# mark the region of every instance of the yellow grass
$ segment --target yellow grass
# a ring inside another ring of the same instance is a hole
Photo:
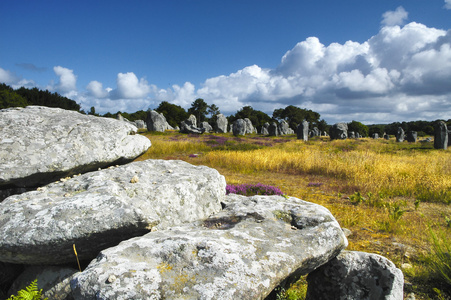
[[[376,253],[386,256],[400,268],[404,262],[414,266],[409,269],[402,269],[407,280],[413,284],[410,290],[415,292],[417,299],[434,299],[434,287],[444,288],[433,281],[424,256],[431,253],[432,245],[429,234],[429,228],[443,231],[447,239],[451,241],[451,224],[446,220],[451,218],[451,150],[434,150],[431,145],[400,143],[392,141],[364,139],[356,140],[334,141],[323,139],[305,142],[299,141],[293,137],[284,137],[287,143],[279,144],[268,138],[265,142],[273,144],[259,149],[246,151],[218,150],[207,145],[208,136],[192,137],[172,133],[164,135],[148,135],[152,142],[152,148],[139,159],[155,158],[172,159],[182,159],[196,165],[205,165],[215,168],[225,177],[228,184],[261,183],[279,187],[285,194],[322,205],[329,209],[341,225],[351,230],[348,249]],[[366,200],[359,204],[353,204],[351,199],[357,190]],[[395,219],[391,210],[397,204],[404,213],[399,219]],[[251,137],[245,137],[238,143],[256,143]],[[309,182],[322,183],[320,187],[308,187]],[[415,208],[414,201],[421,199],[421,204]],[[400,249],[398,244],[405,245],[410,250]],[[199,157],[190,157],[191,154],[199,154]],[[231,139],[231,135],[220,135]]]

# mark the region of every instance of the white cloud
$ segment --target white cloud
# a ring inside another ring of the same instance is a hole
[[[117,89],[112,92],[116,98],[121,99],[134,99],[143,98],[147,96],[151,89],[146,80],[142,78],[139,81],[137,77],[132,71],[127,73],[118,73],[116,82],[117,84]]]
[[[400,6],[394,11],[389,11],[385,12],[382,16],[383,18],[381,22],[382,25],[387,26],[403,25],[406,20],[407,20],[408,16],[408,12],[401,6]]]
[[[104,98],[108,96],[108,89],[103,89],[103,85],[101,82],[95,81],[91,81],[87,86],[86,88],[87,90],[93,97],[98,98]]]
[[[444,8],[449,9],[451,9],[451,0],[445,0],[445,3]]]
[[[73,72],[73,70],[59,66],[55,66],[53,69],[56,75],[59,76],[59,82],[52,88],[59,92],[67,95],[68,94],[72,94],[73,96],[73,92],[76,91],[76,81],[77,79]]]

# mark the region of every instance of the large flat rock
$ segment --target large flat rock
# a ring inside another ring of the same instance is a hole
[[[151,233],[125,241],[114,247],[102,251],[82,273],[77,273],[71,283],[74,299],[263,299],[278,285],[288,279],[294,279],[315,269],[340,253],[347,245],[347,241],[339,225],[326,208],[294,198],[286,199],[280,196],[259,196],[247,197],[235,195],[227,195],[225,202],[226,206],[223,211],[207,219]]]
[[[29,106],[24,108],[12,108],[0,110],[0,187],[24,187],[35,186],[49,183],[61,177],[94,170],[108,165],[130,161],[145,152],[151,145],[149,139],[143,136],[135,135],[137,128],[131,124],[112,119],[86,115],[77,112],[54,108],[35,106]]]
[[[160,230],[171,226],[206,218],[221,209],[221,202],[225,196],[226,179],[215,170],[202,166],[194,166],[182,161],[148,160],[84,174],[62,182],[53,183],[34,191],[8,197],[0,205],[0,261],[13,263],[34,264],[56,264],[76,261],[72,246],[75,242],[80,259],[93,259],[102,250],[132,237],[142,235],[152,230]]]

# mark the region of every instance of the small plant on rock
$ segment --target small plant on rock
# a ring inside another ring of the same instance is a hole
[[[278,195],[282,196],[283,192],[277,187],[266,185],[259,183],[257,184],[251,184],[231,185],[227,185],[226,188],[226,194],[232,193],[242,195],[248,196],[259,195]]]
[[[37,284],[37,279],[35,279],[35,280],[31,282],[29,286],[28,285],[25,289],[19,290],[17,296],[13,295],[9,298],[6,300],[48,300],[48,298],[43,298],[42,293],[42,289],[38,291]]]

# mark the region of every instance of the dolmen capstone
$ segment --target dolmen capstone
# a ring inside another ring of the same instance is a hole
[[[151,233],[125,241],[116,246],[102,251],[88,266],[83,272],[75,275],[71,285],[75,299],[263,299],[277,286],[288,279],[295,280],[300,276],[310,272],[339,254],[347,246],[347,241],[339,225],[327,209],[318,205],[293,198],[286,199],[281,196],[258,196],[248,197],[230,194],[224,199],[222,211],[206,219]]]
[[[375,254],[353,251],[343,251],[336,257],[327,263],[311,273],[307,276],[308,286],[306,300],[369,300],[376,299],[399,300],[403,300],[403,290],[404,280],[402,271],[395,266],[391,261],[379,255]]]
[[[347,133],[348,129],[348,127],[346,123],[337,123],[333,125],[332,125],[329,131],[330,137],[332,140],[337,139],[347,139],[348,135]]]
[[[162,229],[183,223],[205,218],[221,209],[220,203],[225,194],[225,179],[216,170],[202,166],[194,166],[182,161],[148,160],[84,174],[63,181],[52,183],[37,190],[11,196],[0,203],[0,236],[8,238],[0,238],[0,261],[4,262],[24,264],[58,264],[72,262],[74,258],[72,245],[76,244],[81,259],[92,259],[102,250],[129,238],[142,235],[150,231]]]
[[[448,145],[448,131],[446,123],[443,121],[438,121],[434,127],[434,148],[437,149],[442,149],[446,150]]]
[[[309,126],[307,121],[305,119],[303,122],[299,124],[296,130],[297,138],[302,140],[307,141],[308,139]]]
[[[23,108],[10,108],[0,110],[0,195],[2,190],[9,196],[8,189],[19,188],[32,188],[52,182],[60,178],[90,171],[107,166],[129,162],[148,150],[151,144],[148,138],[135,134],[137,130],[136,126],[110,118],[98,117],[61,109],[36,106],[30,106]]]

